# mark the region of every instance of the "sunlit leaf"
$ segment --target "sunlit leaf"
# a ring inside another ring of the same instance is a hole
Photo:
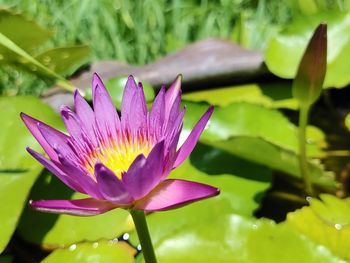
[[[214,199],[218,200],[222,199],[231,204],[231,210],[238,214],[252,216],[255,210],[258,208],[265,191],[270,187],[271,181],[271,172],[268,168],[248,162],[229,153],[206,145],[199,144],[193,152],[189,161],[187,161],[171,173],[171,177],[174,178],[196,181],[218,187],[221,191],[220,195]]]
[[[88,62],[91,50],[90,50],[89,46],[85,45],[80,45],[82,46],[62,47],[56,48],[48,50],[40,54],[35,56],[35,59],[53,71],[64,76],[68,76],[75,72],[81,66]]]
[[[301,209],[288,214],[286,223],[285,224],[293,228],[308,237],[316,243],[326,246],[336,255],[348,261],[350,260],[349,242],[350,238],[350,199],[346,199],[342,200],[337,198],[334,196],[325,194],[320,196],[322,201],[316,199],[312,199],[309,207],[304,207]]]
[[[20,112],[23,111],[35,117],[43,120],[55,126],[60,122],[59,117],[55,114],[51,108],[43,103],[39,99],[32,97],[11,97],[13,98],[0,97],[0,121],[3,125],[0,131],[0,198],[2,201],[0,208],[1,233],[0,238],[0,252],[5,248],[15,229],[22,210],[25,205],[29,191],[35,180],[43,168],[40,164],[31,157],[24,149],[28,146],[40,151],[40,147],[33,137],[27,130],[19,116]]]
[[[79,242],[86,241],[97,241],[101,239],[113,239],[118,237],[123,233],[133,229],[133,224],[128,212],[122,209],[116,209],[101,215],[90,217],[82,217],[66,215],[51,214],[35,211],[27,207],[24,211],[18,229],[20,235],[26,240],[32,243],[40,244],[47,249],[53,249],[58,247],[67,246]],[[84,198],[82,194],[75,193],[50,173],[47,172],[42,174],[33,187],[29,198],[36,200],[41,199],[79,199]]]
[[[225,107],[216,107],[207,127],[200,139],[203,143],[220,148],[242,158],[282,171],[294,176],[300,177],[299,165],[297,159],[298,148],[297,137],[297,127],[276,110],[266,108],[262,106],[245,103],[234,103]],[[308,155],[318,157],[323,156],[322,149],[326,145],[322,133],[317,129],[313,128],[309,128],[308,133]],[[186,116],[185,121],[184,136],[180,139],[183,141],[202,113],[207,109],[208,105],[185,102],[188,110],[191,114]],[[309,164],[315,183],[325,186],[335,187],[334,177],[329,172],[325,172],[322,167],[311,161]],[[267,152],[271,154],[260,154]]]
[[[0,9],[0,32],[8,38],[19,45],[22,49],[30,53],[39,47],[38,46],[42,44],[49,39],[52,34],[51,32],[41,27],[36,23],[27,19],[22,15],[17,13],[13,13],[9,10],[4,9]],[[0,45],[0,63],[5,62],[7,63],[14,60],[13,54],[9,50],[4,47]]]
[[[227,140],[222,141],[206,142],[209,144],[243,158],[262,165],[281,171],[301,179],[300,173],[298,157],[295,153],[282,147],[258,137],[241,136],[237,136]],[[322,166],[316,162],[309,161],[308,164],[312,181],[316,184],[321,186],[333,188],[338,186],[334,178],[334,175],[330,172],[325,172],[323,166]]]
[[[38,61],[31,55],[6,36],[0,32],[0,46],[4,48],[13,58],[13,63],[17,64],[21,67],[33,72],[37,73],[56,80],[58,85],[59,85],[70,91],[74,89],[71,84],[61,76],[47,67],[42,64]]]
[[[273,221],[266,219],[254,219],[241,216],[232,213],[229,205],[221,200],[212,199],[176,210],[148,215],[149,227],[159,262],[229,262],[247,262],[251,263],[276,262],[290,263],[299,262],[311,263],[328,262],[343,262],[324,247],[316,244],[284,225],[276,225]]]
[[[127,244],[123,243],[116,243],[104,241],[97,242],[91,243],[74,244],[66,249],[58,249],[53,252],[41,262],[46,263],[78,262],[87,262],[91,263],[95,262],[102,263],[118,262],[123,263],[133,263],[134,261],[133,251]]]
[[[249,103],[262,105],[269,108],[281,108],[296,109],[298,108],[298,104],[296,100],[292,98],[291,87],[290,83],[284,83],[263,84],[253,84],[241,85],[224,88],[219,88],[187,93],[183,94],[183,98],[188,101],[199,102],[206,102],[212,105],[225,106],[239,102],[249,102]]]

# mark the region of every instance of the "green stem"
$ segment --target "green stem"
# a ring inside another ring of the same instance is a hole
[[[152,243],[147,225],[146,219],[144,211],[135,210],[131,210],[130,212],[134,222],[139,239],[142,248],[142,252],[146,263],[155,263],[157,262],[155,254]]]
[[[306,129],[308,121],[308,116],[310,108],[311,107],[302,107],[300,108],[299,117],[299,161],[300,171],[305,184],[305,188],[307,193],[312,196],[314,195],[314,191],[309,171],[308,172],[308,167],[306,151]]]

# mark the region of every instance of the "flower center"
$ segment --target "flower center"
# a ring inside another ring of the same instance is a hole
[[[94,167],[96,162],[100,162],[114,172],[120,180],[122,176],[122,172],[126,172],[135,159],[138,155],[143,154],[146,158],[151,151],[152,145],[148,142],[144,142],[140,143],[136,141],[135,143],[131,143],[115,144],[111,146],[103,147],[94,150],[86,159],[85,166],[91,175],[95,174],[94,173]]]

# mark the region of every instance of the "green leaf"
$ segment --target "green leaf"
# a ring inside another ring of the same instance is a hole
[[[287,215],[287,219],[285,224],[305,235],[316,243],[323,245],[330,249],[333,253],[347,261],[350,260],[349,242],[350,238],[350,199],[345,199],[343,200],[331,195],[324,194],[320,196],[322,201],[316,199],[312,199],[309,207],[304,207]]]
[[[243,136],[258,137],[295,153],[298,153],[297,127],[292,123],[278,110],[266,108],[267,107],[241,102],[243,103],[236,103],[223,107],[216,107],[207,127],[201,138],[204,141],[208,141],[212,142],[230,139],[235,136]],[[209,105],[184,102],[187,107],[187,112],[190,113],[185,116],[184,135],[188,134],[203,113]],[[320,136],[321,131],[314,128],[309,127],[308,136],[308,151],[310,156],[323,156],[321,148],[325,146],[324,136]]]
[[[326,72],[327,61],[327,25],[321,23],[317,28],[314,33],[304,53],[298,68],[297,74],[293,82],[293,95],[300,103],[301,107],[308,107],[317,101],[321,94],[322,89],[325,76]]]
[[[119,109],[120,109],[122,100],[123,92],[124,92],[126,81],[127,83],[128,76],[118,76],[109,79],[106,81],[104,81],[105,86],[109,93],[112,99],[115,106]],[[145,82],[142,82],[146,100],[147,102],[151,102],[154,98],[155,94],[154,90],[151,85]],[[88,89],[86,93],[85,98],[89,100],[92,100],[92,93],[91,89]],[[135,79],[136,83],[138,83],[138,79],[136,77]]]
[[[41,27],[36,23],[27,19],[20,14],[13,13],[9,10],[4,9],[0,9],[0,32],[8,38],[19,45],[22,49],[30,53],[31,53],[50,38],[52,34],[51,32]],[[14,60],[13,53],[9,52],[9,50],[4,47],[0,45],[0,63],[7,62],[7,63]]]
[[[0,118],[0,122],[2,126],[0,130],[0,169],[3,170],[24,169],[31,168],[36,162],[25,150],[27,145],[37,151],[41,151],[41,147],[27,129],[22,121],[20,117],[20,113],[23,112],[57,128],[62,128],[63,123],[60,118],[51,107],[41,101],[37,98],[29,96],[19,96],[15,97],[0,97],[0,109],[1,113]]]
[[[120,209],[116,209],[101,215],[90,217],[84,217],[65,215],[51,214],[35,211],[27,207],[24,211],[18,227],[19,234],[27,241],[32,243],[39,244],[48,249],[52,249],[63,246],[66,247],[72,244],[85,241],[96,241],[102,239],[113,239],[118,237],[123,233],[133,229],[132,219],[127,211]],[[75,193],[69,188],[48,172],[44,172],[39,178],[33,187],[30,196],[32,200],[45,199],[80,199],[86,197],[79,193]]]
[[[158,259],[161,263],[182,262],[231,262],[247,262],[251,263],[278,262],[288,263],[301,262],[309,263],[316,262],[344,262],[330,253],[325,247],[316,245],[311,241],[284,225],[276,225],[273,221],[266,219],[256,219],[240,216],[231,212],[230,205],[222,200],[215,198],[175,210],[151,214],[147,217],[149,227]]]
[[[12,235],[16,227],[19,217],[27,199],[30,189],[43,167],[26,152],[25,148],[28,146],[39,151],[40,147],[32,135],[27,130],[19,116],[20,112],[24,111],[28,114],[52,124],[59,122],[59,118],[50,107],[43,103],[39,99],[32,97],[10,97],[12,98],[0,97],[0,121],[3,125],[0,131],[0,198],[2,201],[0,208],[0,222],[1,226],[0,245],[0,253],[5,248]]]
[[[298,108],[298,104],[296,100],[292,98],[291,87],[290,83],[284,83],[261,84],[251,84],[220,88],[187,93],[183,94],[183,99],[194,102],[205,102],[212,105],[223,106],[227,106],[234,103],[241,102],[246,102],[254,104],[258,104],[270,108],[284,108],[296,110]]]
[[[345,124],[346,128],[350,131],[350,113],[348,113],[345,118]]]
[[[298,157],[295,153],[272,143],[261,138],[242,136],[238,136],[224,141],[207,142],[208,144],[224,150],[247,160],[281,171],[298,178],[301,178]],[[317,184],[317,185],[329,188],[334,188],[338,186],[335,180],[334,175],[330,172],[325,172],[323,166],[316,162],[308,161],[309,170],[313,183]]]
[[[32,72],[34,72],[56,80],[57,84],[61,86],[69,91],[73,91],[73,86],[65,79],[57,73],[46,67],[38,61],[14,42],[6,36],[0,32],[0,46],[6,49],[6,51],[13,57],[14,63],[19,65],[24,68]]]
[[[35,56],[35,59],[53,71],[61,75],[65,76],[69,76],[74,73],[77,69],[88,62],[91,51],[90,47],[86,45],[80,45],[82,46],[62,47],[47,50],[40,54]]]
[[[301,16],[297,18],[271,40],[265,52],[265,61],[270,71],[280,77],[285,78],[294,78],[296,74],[298,65],[305,49],[314,29],[321,22],[327,22],[328,26],[328,37],[327,72],[324,84],[324,87],[343,87],[350,83],[350,76],[347,71],[350,67],[350,60],[348,59],[350,55],[350,35],[347,33],[350,29],[350,14],[338,12],[327,12],[309,16]]]
[[[235,103],[225,107],[216,107],[207,127],[201,137],[201,142],[219,148],[223,149],[239,157],[276,169],[281,170],[291,175],[300,177],[299,165],[297,161],[298,146],[297,137],[297,128],[277,110],[266,108],[262,106],[245,103]],[[182,140],[186,137],[202,113],[206,110],[208,106],[204,104],[197,104],[186,102],[187,112],[192,113],[186,115],[185,121],[184,136],[180,139]],[[308,152],[310,156],[322,156],[323,154],[320,148],[324,146],[324,137],[313,128],[308,131]],[[334,179],[329,173],[324,172],[322,167],[310,161],[311,170],[316,183],[333,188],[335,184]],[[263,154],[266,151],[271,154]]]
[[[127,244],[123,243],[116,243],[104,241],[100,241],[98,242],[92,243],[72,244],[69,248],[65,249],[58,249],[53,252],[41,262],[46,263],[58,263],[67,262],[71,263],[75,262],[79,262],[96,263],[94,262],[103,263],[117,262],[124,263],[134,263],[134,258],[131,247],[130,249]]]
[[[0,172],[0,197],[2,203],[0,207],[0,222],[1,226],[0,245],[0,253],[4,250],[12,235],[16,228],[22,210],[26,203],[27,197],[31,187],[40,173],[42,168],[38,163],[38,165],[22,172],[8,171],[10,172]]]
[[[268,168],[252,163],[248,162],[229,153],[216,148],[210,147],[199,143],[191,156],[190,161],[186,161],[179,167],[172,172],[170,177],[173,178],[189,180],[212,185],[218,187],[221,191],[220,195],[214,199],[219,200],[224,200],[231,205],[230,210],[242,215],[252,216],[254,212],[258,207],[265,191],[270,187],[272,178],[271,172]]]

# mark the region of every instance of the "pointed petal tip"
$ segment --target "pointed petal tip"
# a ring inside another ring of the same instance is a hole
[[[23,112],[20,112],[20,116],[23,121],[25,121],[25,119],[29,116]]]
[[[132,80],[135,81],[135,77],[134,76],[130,74],[128,77],[128,80]]]
[[[63,117],[67,118],[71,109],[67,106],[65,105],[61,105],[59,109],[60,112]]]
[[[176,81],[180,81],[181,83],[183,79],[183,75],[181,74],[182,73],[178,74],[175,80]]]
[[[78,97],[80,95],[81,97],[81,95],[78,89],[75,89],[73,93],[74,98]]]

